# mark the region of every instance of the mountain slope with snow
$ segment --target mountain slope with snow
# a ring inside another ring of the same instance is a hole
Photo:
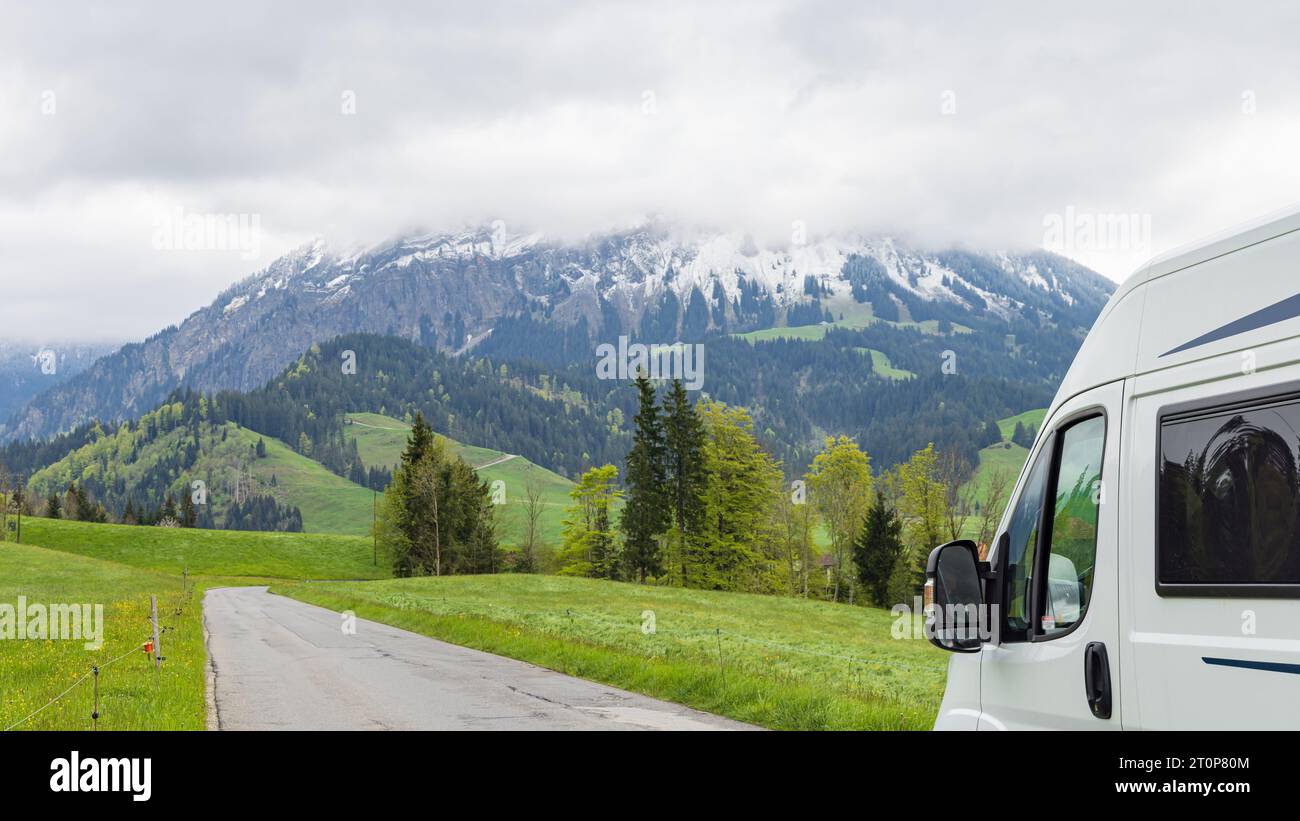
[[[5,438],[47,437],[91,418],[126,419],[148,410],[177,387],[249,390],[262,384],[310,346],[345,333],[366,332],[400,336],[452,352],[472,351],[501,321],[522,316],[560,328],[580,327],[593,344],[653,325],[664,336],[753,330],[784,322],[829,296],[872,303],[876,315],[931,316],[989,330],[1037,328],[1082,336],[1114,288],[1112,283],[1084,267],[1046,252],[988,254],[963,251],[925,252],[884,237],[827,237],[779,249],[761,248],[747,236],[649,227],[595,236],[577,244],[552,241],[539,234],[516,235],[488,228],[404,237],[364,249],[336,249],[319,240],[297,249],[223,292],[212,304],[144,342],[126,346],[32,401],[3,428]]]

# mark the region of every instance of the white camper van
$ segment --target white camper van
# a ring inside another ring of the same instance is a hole
[[[1007,507],[988,562],[981,562],[971,541],[937,547],[929,558],[928,611],[936,645],[954,652],[936,729],[1265,729],[1300,727],[1300,499],[1300,211],[1290,211],[1160,257],[1143,266],[1118,289],[1095,323],[1054,399]]]

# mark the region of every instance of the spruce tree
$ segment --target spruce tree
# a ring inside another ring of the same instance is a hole
[[[994,445],[1000,443],[1003,439],[1000,427],[993,421],[989,421],[986,426],[983,436],[984,440],[984,446]]]
[[[1016,444],[1024,446],[1024,441],[1026,433],[1025,427],[1021,421],[1017,421],[1011,437],[1011,441]]]
[[[703,527],[705,480],[703,460],[703,425],[680,380],[674,380],[664,405],[666,495],[677,540],[677,556],[683,586],[689,586],[689,566],[695,553],[694,549]]]
[[[627,457],[627,501],[622,513],[621,526],[625,540],[624,557],[631,572],[644,584],[647,576],[657,576],[663,571],[659,539],[669,526],[669,512],[664,490],[666,485],[664,428],[660,415],[654,386],[642,372],[637,377],[635,383],[638,392],[639,408],[634,420],[633,443]]]
[[[168,494],[162,509],[162,518],[176,521],[178,518],[176,505],[172,496]]]
[[[402,465],[406,467],[419,463],[425,454],[433,447],[433,433],[422,414],[417,412],[408,440],[406,448],[401,457]]]
[[[191,496],[187,494],[182,494],[181,511],[180,523],[183,528],[193,528],[197,526],[197,511]]]
[[[890,580],[896,566],[905,549],[902,539],[902,523],[893,509],[887,504],[883,492],[877,490],[875,502],[869,510],[865,524],[853,546],[853,559],[859,580],[876,606],[886,606]]]

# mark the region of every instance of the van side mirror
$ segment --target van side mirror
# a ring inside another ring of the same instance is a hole
[[[925,620],[926,634],[932,644],[950,652],[978,652],[982,643],[991,636],[989,618],[985,605],[983,580],[989,576],[988,565],[980,562],[976,545],[971,540],[958,540],[933,549],[927,561],[925,591]]]

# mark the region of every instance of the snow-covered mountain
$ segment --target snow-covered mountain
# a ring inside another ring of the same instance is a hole
[[[221,294],[212,304],[144,342],[127,346],[28,404],[5,428],[6,439],[51,435],[91,418],[128,418],[149,409],[177,387],[250,389],[264,383],[309,346],[350,331],[397,335],[456,352],[474,350],[501,322],[522,316],[562,328],[582,327],[593,343],[644,328],[650,321],[662,336],[748,330],[788,322],[838,302],[871,303],[876,316],[893,320],[937,318],[990,329],[1028,325],[1079,335],[1087,329],[1114,287],[1108,280],[1064,258],[1046,252],[996,253],[921,251],[887,237],[823,237],[781,248],[764,248],[745,235],[676,229],[657,225],[595,236],[580,243],[553,241],[540,234],[513,234],[498,227],[408,236],[367,248],[337,249],[321,239],[294,250]]]

